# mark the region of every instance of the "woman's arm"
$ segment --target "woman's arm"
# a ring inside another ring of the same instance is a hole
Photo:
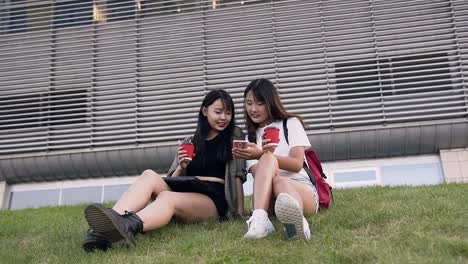
[[[303,167],[304,159],[304,147],[298,146],[291,148],[290,151],[289,156],[286,157],[284,156],[275,155],[278,161],[279,168],[285,170],[293,172],[300,172]]]
[[[176,176],[180,176],[185,174],[185,170],[180,167],[182,166],[178,165],[174,172],[173,172],[171,176],[175,177]]]
[[[188,162],[185,158],[187,157],[186,152],[180,146],[176,155],[168,172],[167,176],[181,176],[185,175]]]
[[[297,146],[290,149],[289,152],[289,156],[284,156],[274,155],[278,161],[278,165],[280,169],[289,171],[294,172],[300,172],[304,163],[304,147]],[[251,157],[258,159],[260,159],[263,153],[260,149],[260,153],[258,153],[258,148],[257,151],[253,144],[250,150],[242,152],[237,152],[241,155],[245,155],[250,151]],[[268,141],[264,140],[265,146],[264,151],[273,152],[277,146],[268,145]],[[255,175],[255,171],[257,167],[256,164],[249,168],[249,172]],[[249,143],[250,145],[254,143]]]
[[[256,144],[254,143],[248,142],[246,148],[242,149],[237,148],[233,148],[233,156],[234,156],[239,159],[251,160],[255,159],[259,159],[263,153],[262,150],[263,149],[258,148]]]

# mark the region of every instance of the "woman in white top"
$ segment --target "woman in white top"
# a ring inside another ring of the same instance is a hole
[[[254,193],[252,217],[247,221],[248,231],[243,237],[248,238],[263,238],[275,230],[268,216],[267,212],[272,201],[275,201],[274,211],[279,221],[283,223],[288,239],[310,239],[310,231],[308,223],[303,215],[317,212],[318,206],[318,198],[316,190],[303,168],[305,148],[310,147],[310,143],[303,126],[302,118],[286,111],[273,84],[268,79],[258,79],[250,82],[244,93],[244,99],[246,126],[248,134],[248,147],[244,149],[234,149],[233,154],[238,157],[247,160],[247,169],[254,177],[253,195]],[[279,136],[280,140],[278,145],[270,143],[270,139],[262,140],[263,131],[268,126],[276,126],[280,131]],[[289,145],[284,137],[283,124],[285,118],[287,122]]]

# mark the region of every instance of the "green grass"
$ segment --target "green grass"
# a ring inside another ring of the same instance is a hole
[[[309,218],[313,235],[311,241],[287,241],[281,225],[275,218],[273,222],[277,231],[266,239],[256,240],[244,240],[245,224],[244,220],[232,220],[221,223],[210,223],[187,225],[174,223],[163,229],[139,237],[136,248],[117,248],[107,253],[86,254],[81,248],[81,240],[88,228],[83,216],[84,206],[60,207],[11,211],[0,211],[0,263],[203,263],[468,263],[468,184],[419,187],[401,187],[395,188],[379,187],[339,190],[335,190],[336,207]]]

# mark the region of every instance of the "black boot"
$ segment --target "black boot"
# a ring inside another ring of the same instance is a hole
[[[122,216],[112,209],[106,208],[100,204],[93,204],[85,207],[85,217],[91,228],[98,232],[111,241],[117,241],[124,240],[129,245],[135,246],[135,236],[143,231],[143,222],[134,212],[127,212]]]
[[[88,252],[92,252],[98,250],[103,251],[107,251],[112,248],[112,242],[107,239],[107,238],[91,229],[90,229],[86,235],[82,242],[82,246],[84,250]]]
[[[128,220],[129,227],[134,235],[135,236],[140,233],[143,233],[143,222],[141,219],[135,212],[131,211],[125,211],[125,213],[122,217]]]

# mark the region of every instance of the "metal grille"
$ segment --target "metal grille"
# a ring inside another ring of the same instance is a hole
[[[468,114],[467,83],[468,55],[468,0],[419,0],[281,1],[202,0],[198,1],[92,0],[44,1],[0,1],[0,155],[68,150],[101,150],[113,147],[154,145],[171,143],[194,131],[199,104],[208,89],[224,88],[234,96],[237,108],[238,123],[242,124],[242,91],[252,78],[266,77],[275,82],[288,109],[305,117],[309,133],[329,133],[335,130],[344,131],[357,128],[372,129],[389,125],[400,126],[426,121],[436,124],[459,121],[465,122]]]

